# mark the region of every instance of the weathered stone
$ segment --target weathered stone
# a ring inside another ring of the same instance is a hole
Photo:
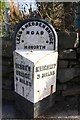
[[[58,79],[61,83],[65,83],[65,82],[69,81],[75,77],[80,75],[80,68],[67,68],[63,69],[58,69]]]
[[[2,68],[2,73],[3,75],[6,74],[6,76],[12,72],[13,72],[13,68],[12,67],[4,66]]]
[[[6,86],[11,86],[11,85],[13,82],[13,80],[5,79],[4,78],[3,84]]]
[[[71,86],[71,87],[64,91],[62,91],[62,95],[65,96],[73,95],[77,95],[80,94],[80,86]]]
[[[78,54],[80,54],[80,48],[78,48],[77,51]]]
[[[8,66],[9,67],[13,65],[12,60],[13,59],[8,58],[4,58],[3,56],[2,62],[2,66]]]
[[[68,67],[71,68],[75,66],[76,67],[78,67],[77,63],[78,65],[78,61],[76,60],[69,60]]]
[[[59,91],[66,90],[67,89],[67,85],[65,84],[58,84],[57,87],[58,92]]]
[[[74,48],[74,46],[76,39],[77,35],[74,31],[73,33],[71,32],[72,33],[62,32],[58,32],[58,36],[59,44],[59,50],[63,49]]]
[[[70,82],[75,84],[76,83],[80,83],[80,75],[78,76],[73,78]]]
[[[14,98],[15,95],[15,92],[11,90],[2,90],[2,96],[4,100],[7,100],[14,101],[15,96]]]
[[[79,65],[80,67],[80,58],[78,59]]]
[[[67,68],[68,64],[68,61],[66,60],[59,60],[58,63],[58,68]]]
[[[67,49],[69,50],[65,50],[60,53],[59,54],[59,59],[76,59],[76,52],[72,49]]]

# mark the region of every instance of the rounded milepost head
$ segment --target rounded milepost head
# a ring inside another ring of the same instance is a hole
[[[25,20],[23,21],[19,24],[17,26],[14,33],[14,37],[13,41],[15,45],[15,49],[20,50],[57,50],[57,34],[55,30],[52,25],[51,25],[47,22],[45,20],[39,19],[27,19],[29,20]]]

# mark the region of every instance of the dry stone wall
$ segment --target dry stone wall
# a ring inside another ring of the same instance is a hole
[[[80,48],[78,47],[79,48],[74,48],[74,46],[76,39],[76,33],[72,33],[58,32],[58,46],[59,50],[58,48],[59,53],[58,60],[58,69],[57,73],[58,71],[57,78],[57,93],[62,94],[64,96],[76,94],[79,94],[80,92]],[[13,65],[13,52],[12,47],[13,49],[12,39],[6,38],[2,38],[2,81],[3,95],[3,99],[15,100],[14,99],[14,82]]]
[[[77,37],[76,33],[68,33],[60,32],[58,33],[59,45],[59,51],[58,64],[58,68],[57,83],[57,92],[58,92],[64,96],[72,95],[76,95],[80,93],[80,48],[75,48],[74,45],[76,41],[76,37]]]

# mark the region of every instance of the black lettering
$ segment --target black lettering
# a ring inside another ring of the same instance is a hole
[[[37,30],[36,35],[39,35],[39,31],[38,32]]]
[[[30,74],[25,73],[25,78],[30,79]]]
[[[17,41],[20,41],[20,38],[17,38]]]
[[[23,30],[26,29],[22,27],[21,29]]]
[[[39,67],[36,67],[36,72],[39,72]]]
[[[31,86],[31,82],[28,82],[28,85]]]
[[[48,31],[50,29],[48,27],[44,30]]]
[[[25,27],[26,28],[29,26],[26,24]]]
[[[20,38],[21,36],[21,34],[19,34],[16,36]]]
[[[25,49],[45,49],[45,46],[39,45],[35,45],[37,46],[24,46]]]
[[[27,46],[24,46],[24,49],[28,49]]]
[[[39,23],[40,28],[42,25],[42,23]]]
[[[38,26],[38,22],[36,22],[36,26]]]
[[[19,31],[19,34],[22,34],[22,31]]]
[[[25,80],[20,78],[20,82],[24,84],[25,84]]]
[[[43,46],[39,46],[41,50],[42,47]]]
[[[37,44],[36,49],[39,49],[39,46]]]
[[[46,41],[47,44],[49,41]]]
[[[51,38],[50,41],[53,42],[53,38]]]
[[[53,44],[53,41],[50,41],[49,44]]]
[[[34,46],[33,49],[36,49],[36,46]]]
[[[51,72],[47,72],[42,74],[42,78],[53,75],[55,74],[55,71],[49,71]]]
[[[16,44],[20,44],[20,40],[19,42],[16,42]]]
[[[52,64],[48,65],[40,66],[36,67],[36,72],[40,72],[40,71],[52,69],[56,67],[56,64]]]
[[[25,76],[24,72],[20,72],[20,76],[25,77]]]
[[[20,77],[21,75],[20,71],[19,70],[18,73]]]
[[[45,49],[45,46],[43,46],[43,49]]]
[[[30,32],[28,31],[26,31],[26,34],[30,34]]]
[[[18,77],[16,77],[17,82],[18,81]]]
[[[49,34],[49,38],[52,38],[54,36],[51,34]]]
[[[28,49],[31,49],[30,45],[29,47],[28,45]]]
[[[26,81],[26,85],[28,86],[28,81]]]
[[[28,65],[26,65],[25,68],[26,71],[28,71]]]
[[[32,36],[34,33],[34,31],[31,31]]]
[[[40,79],[40,74],[38,74],[37,77],[37,79]]]
[[[28,86],[31,86],[31,82],[27,81],[23,80],[25,79],[20,78],[19,81],[24,84]]]
[[[33,27],[34,26],[34,22],[32,22]]]
[[[20,68],[18,69],[22,69],[22,65],[20,63]]]
[[[28,24],[29,28],[31,25],[30,21]]]
[[[17,63],[15,63],[15,67],[17,68]]]
[[[31,67],[29,65],[28,70],[30,73],[31,71]]]
[[[31,46],[31,49],[33,49],[33,46]]]
[[[22,40],[22,44],[24,41],[25,40]]]
[[[25,76],[24,72],[23,72],[16,70],[16,75],[18,75],[24,77],[25,77]]]
[[[47,31],[49,35],[51,31],[49,30],[47,30]]]
[[[24,70],[24,65],[22,65],[22,70]]]
[[[45,27],[44,23],[42,27],[45,28],[46,26]]]
[[[19,75],[19,73],[16,69],[16,75]]]
[[[41,31],[40,34],[43,35],[44,33],[45,32]]]

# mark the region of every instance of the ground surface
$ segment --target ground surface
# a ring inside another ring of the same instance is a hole
[[[54,105],[50,108],[44,113],[37,118],[40,118],[42,120],[44,118],[45,120],[48,119],[50,120],[51,118],[56,120],[60,119],[58,120],[63,120],[63,118],[68,120],[80,120],[80,98],[79,100],[80,96],[68,96],[70,97],[62,98],[60,96],[60,100],[58,96],[58,98],[55,103],[55,105]],[[20,119],[22,117],[20,112],[15,110],[14,104],[16,103],[13,102],[3,101],[3,120],[4,118],[8,119],[11,118],[11,119],[12,120],[12,118],[19,118]]]

